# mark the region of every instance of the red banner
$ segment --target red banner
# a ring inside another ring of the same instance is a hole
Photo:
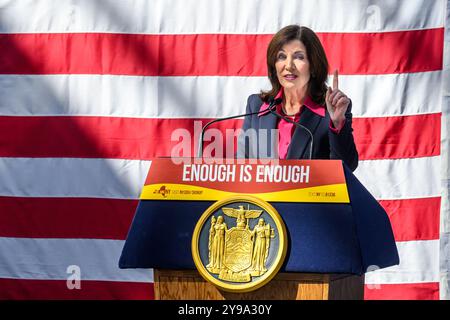
[[[150,200],[219,200],[229,196],[243,194],[256,196],[267,201],[294,202],[331,202],[348,203],[349,201],[342,164],[340,160],[280,160],[273,162],[258,160],[229,159],[215,162],[196,159],[180,159],[162,158],[153,160],[140,198]]]

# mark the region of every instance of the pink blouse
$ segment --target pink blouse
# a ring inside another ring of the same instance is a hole
[[[295,129],[295,125],[283,119],[278,118],[277,128],[279,131],[279,159],[286,159],[287,154],[290,143]],[[276,107],[278,113],[287,117],[296,122],[300,121],[301,114],[306,106],[309,110],[322,117],[325,117],[325,106],[320,105],[315,103],[308,95],[305,100],[298,113],[293,116],[287,116],[284,112],[281,104]],[[330,124],[329,126],[330,130],[338,135],[345,122],[338,129],[334,128],[332,121],[330,119]],[[263,103],[260,109],[262,111],[268,108],[268,103]],[[275,99],[281,98],[283,93],[283,88],[278,93]],[[260,113],[259,116],[266,114],[264,113]]]

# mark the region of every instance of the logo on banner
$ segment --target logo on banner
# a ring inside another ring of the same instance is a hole
[[[170,193],[170,190],[166,188],[166,186],[164,185],[159,188],[160,189],[155,189],[153,193],[155,194],[159,194],[163,196],[165,198],[168,196],[166,195]]]
[[[217,202],[205,211],[199,220],[195,228],[192,240],[192,250],[194,261],[199,272],[205,279],[223,290],[235,292],[247,292],[257,289],[269,282],[277,273],[284,261],[287,247],[287,238],[284,224],[279,214],[270,204],[257,198],[248,196],[238,196]]]

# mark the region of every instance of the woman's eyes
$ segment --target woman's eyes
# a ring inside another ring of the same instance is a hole
[[[304,55],[300,53],[297,53],[293,55],[293,59],[305,60],[304,59]],[[279,55],[278,53],[277,60],[283,60],[287,58],[287,55],[283,53],[280,53]]]

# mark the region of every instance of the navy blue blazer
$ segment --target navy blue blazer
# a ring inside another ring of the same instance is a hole
[[[313,112],[308,108],[304,108],[300,117],[299,123],[308,128],[313,135],[313,144],[312,159],[340,159],[353,171],[357,168],[358,162],[358,153],[354,142],[352,124],[352,117],[351,110],[352,104],[350,100],[350,104],[345,115],[346,119],[344,126],[337,135],[330,128],[330,115],[326,109],[325,118]],[[252,158],[273,158],[278,154],[274,147],[275,136],[270,134],[270,129],[277,129],[277,122],[278,118],[273,114],[268,112],[267,114],[246,116],[242,128],[243,132],[240,136],[237,155],[239,157]],[[287,159],[309,159],[310,140],[311,140],[309,133],[300,127],[296,127],[289,146],[287,155]],[[259,111],[263,102],[257,93],[249,96],[246,109],[246,113],[256,112]],[[247,129],[255,129],[256,134],[249,134]],[[267,132],[261,135],[261,131]]]

